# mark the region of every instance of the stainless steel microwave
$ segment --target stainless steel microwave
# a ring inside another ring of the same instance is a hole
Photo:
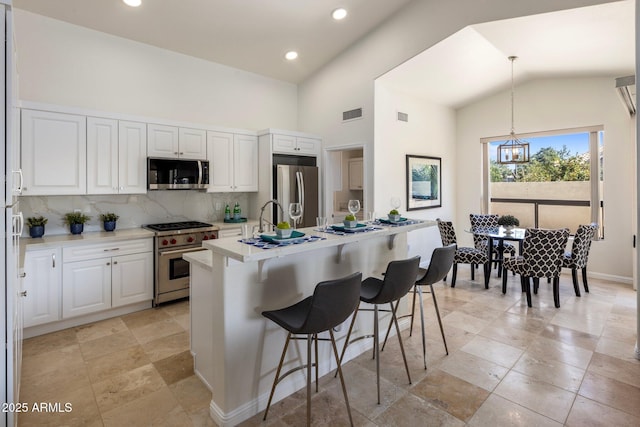
[[[148,186],[148,190],[172,190],[207,189],[209,185],[209,161],[203,160],[188,160],[176,159],[148,158],[147,163],[148,167],[147,172]]]

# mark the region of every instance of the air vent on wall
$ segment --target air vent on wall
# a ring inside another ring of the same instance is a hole
[[[399,121],[408,122],[408,114],[406,113],[401,112],[397,112],[397,120]]]
[[[362,118],[363,114],[362,108],[359,108],[351,110],[347,111],[342,112],[342,118],[343,122]]]

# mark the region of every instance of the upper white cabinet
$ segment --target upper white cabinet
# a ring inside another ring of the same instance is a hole
[[[258,191],[258,141],[256,136],[226,133],[222,132],[207,132],[207,150],[209,154],[210,168],[210,183],[208,192],[249,192]]]
[[[348,166],[349,190],[363,190],[363,158],[353,158],[348,160]]]
[[[120,121],[111,119],[87,117],[87,194],[146,194],[146,123]]]
[[[273,153],[298,155],[319,156],[321,149],[321,140],[306,137],[287,135],[273,134],[272,145],[272,149]]]
[[[206,131],[197,129],[181,128],[171,126],[155,124],[148,124],[148,145],[147,152],[149,157],[172,158],[197,159],[205,160],[207,158],[206,151],[207,146],[206,137]]]
[[[24,327],[28,327],[60,320],[61,316],[60,308],[61,286],[61,263],[60,248],[53,248],[26,252],[24,264],[25,277],[23,282],[25,295],[23,306]]]
[[[43,111],[23,109],[21,113],[22,163],[24,178],[23,195],[74,195],[86,193],[86,116]]]

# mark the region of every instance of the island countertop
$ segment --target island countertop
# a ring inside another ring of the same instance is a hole
[[[317,231],[317,227],[302,228],[297,230],[307,235],[321,236],[323,239],[305,243],[282,245],[276,248],[265,249],[240,242],[238,236],[213,240],[203,241],[203,247],[211,250],[211,251],[241,262],[251,262],[281,257],[291,254],[312,251],[317,249],[342,245],[355,242],[361,242],[382,236],[390,236],[391,240],[394,235],[436,225],[436,221],[428,220],[416,220],[412,224],[398,226],[374,225],[380,229],[371,231],[348,233],[341,235]]]

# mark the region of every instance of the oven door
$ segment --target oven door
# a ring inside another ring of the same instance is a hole
[[[206,248],[198,247],[192,247],[173,250],[159,251],[158,260],[157,283],[158,281],[158,293],[163,293],[189,288],[189,263],[182,258],[183,254],[196,251],[207,250]]]

